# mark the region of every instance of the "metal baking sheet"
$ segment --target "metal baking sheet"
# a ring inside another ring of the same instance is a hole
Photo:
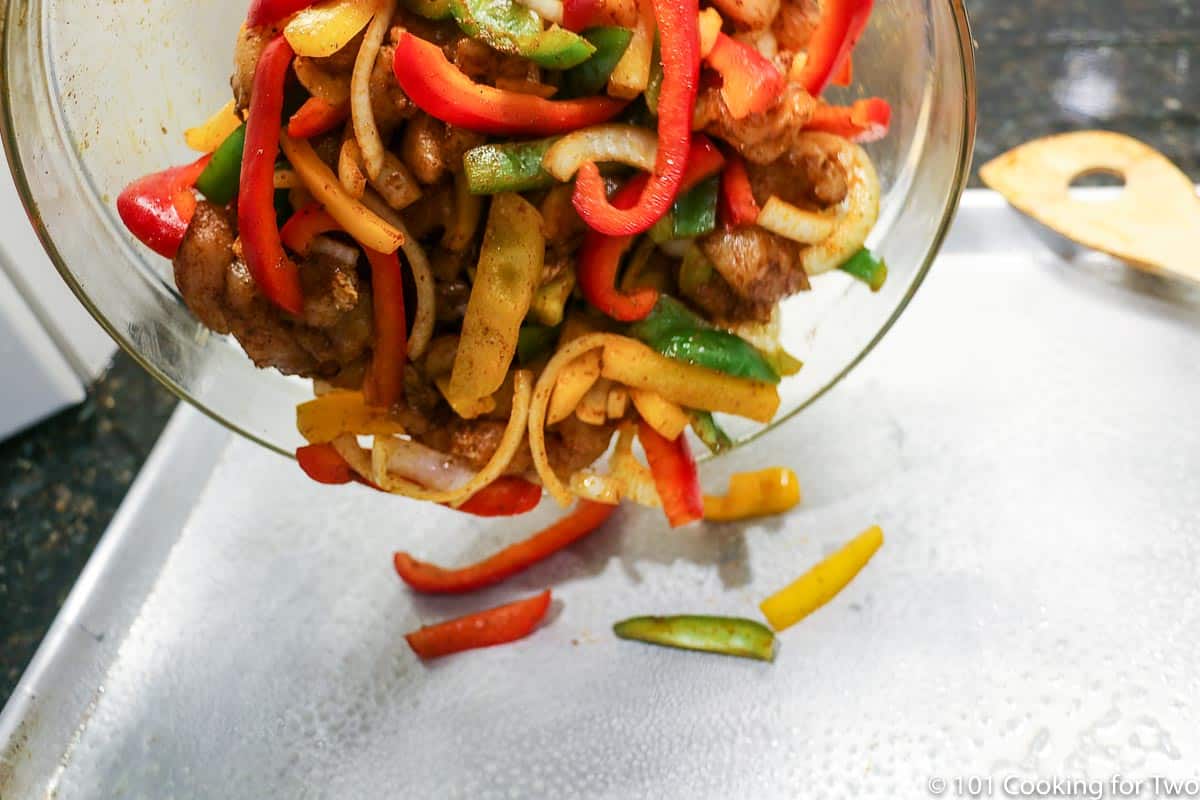
[[[1200,759],[1200,518],[1196,477],[1200,472],[1200,291],[1135,273],[1106,259],[1055,254],[992,194],[971,192],[941,258],[903,320],[858,370],[784,429],[703,469],[706,486],[718,486],[731,471],[778,461],[795,466],[806,493],[804,505],[783,519],[669,532],[655,513],[623,508],[613,523],[565,553],[477,597],[415,599],[391,572],[390,554],[400,547],[445,564],[467,562],[531,530],[534,521],[479,521],[366,491],[316,488],[285,460],[223,432],[191,409],[181,408],[0,719],[0,798],[337,797],[769,798],[959,796],[973,785],[1003,797],[1035,778],[1107,781],[1193,778]],[[626,614],[682,611],[754,614],[756,603],[868,524],[882,524],[887,544],[834,602],[785,634],[774,665],[672,651],[615,640],[608,627]],[[549,624],[524,642],[422,665],[400,636],[422,623],[532,593],[549,585],[557,598]]]

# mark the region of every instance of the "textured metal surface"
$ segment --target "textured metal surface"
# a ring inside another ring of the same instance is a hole
[[[362,491],[316,488],[285,461],[245,441],[231,440],[150,587],[131,587],[139,611],[103,633],[109,652],[86,709],[71,720],[72,740],[48,733],[68,709],[46,676],[56,662],[86,655],[82,641],[51,646],[26,684],[22,709],[6,711],[0,732],[21,733],[26,750],[62,761],[50,774],[19,763],[0,782],[3,797],[53,792],[61,798],[124,797],[923,797],[931,778],[974,775],[1191,776],[1200,756],[1199,515],[1200,425],[1194,416],[1200,381],[1200,294],[1099,261],[1066,262],[1035,246],[1013,214],[984,197],[964,214],[949,248],[904,319],[859,370],[783,430],[704,469],[705,484],[716,488],[730,471],[780,461],[795,466],[807,493],[803,507],[781,520],[669,532],[655,513],[630,510],[572,550],[476,598],[414,600],[390,571],[390,553],[401,547],[443,563],[464,563],[527,531],[533,523],[484,522]],[[774,665],[677,652],[617,641],[607,631],[613,620],[634,613],[689,611],[755,614],[755,603],[872,521],[882,524],[888,541],[869,567],[830,605],[785,634]],[[549,584],[559,602],[545,627],[523,643],[421,665],[399,636],[418,624],[533,592]],[[119,570],[84,593],[73,614],[119,589]],[[152,514],[122,532],[125,542],[157,528]],[[985,254],[968,245],[993,240],[1010,246]],[[152,481],[172,481],[169,458]]]

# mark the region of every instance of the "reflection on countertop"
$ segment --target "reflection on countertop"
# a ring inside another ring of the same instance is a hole
[[[1108,128],[1137,136],[1162,151],[1200,182],[1200,7],[1192,0],[967,0],[976,40],[980,100],[976,166],[1032,137],[1082,128]],[[109,373],[97,383],[84,406],[64,412],[0,446],[0,704],[8,696],[174,407],[175,400],[125,355],[120,355]]]

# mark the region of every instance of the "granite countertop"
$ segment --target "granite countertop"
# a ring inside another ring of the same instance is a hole
[[[1200,181],[1200,58],[1200,11],[1188,0],[967,0],[978,46],[979,114],[976,166],[1031,137],[1081,128],[1108,128],[1137,136],[1167,154],[1195,180]],[[0,705],[6,700],[172,411],[176,400],[122,353],[82,406],[65,412],[0,445]]]

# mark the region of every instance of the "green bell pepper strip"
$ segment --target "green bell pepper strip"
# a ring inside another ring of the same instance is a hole
[[[865,282],[873,292],[879,291],[885,283],[887,276],[886,262],[878,258],[868,249],[864,247],[838,268]]]
[[[665,215],[647,232],[651,239],[657,243],[673,240],[690,239],[713,232],[716,226],[718,199],[720,180],[718,175],[706,179],[678,197],[669,213]]]
[[[595,52],[584,62],[564,72],[562,79],[562,97],[582,97],[596,94],[602,91],[606,85],[612,72],[623,55],[632,38],[632,31],[619,27],[596,27],[583,31],[582,36],[595,48]]]
[[[644,319],[630,326],[628,334],[642,341],[669,358],[739,377],[778,384],[780,378],[760,352],[749,343],[732,333],[714,328],[675,299],[662,294],[651,313]]]
[[[404,4],[408,10],[424,18],[434,20],[443,20],[451,18],[450,0],[404,0]]]
[[[464,33],[485,43],[497,51],[527,58],[540,66],[553,69],[567,69],[587,61],[596,50],[595,46],[579,35],[555,25],[543,30],[543,20],[536,12],[512,0],[449,0],[450,13]]]
[[[542,161],[546,152],[558,137],[551,137],[537,140],[499,144],[486,144],[468,150],[463,157],[464,169],[471,194],[488,195],[504,192],[521,192],[546,188],[556,183],[555,179],[542,168]]]
[[[559,337],[560,327],[553,327],[535,324],[524,324],[518,333],[517,358],[520,365],[525,366],[550,353],[553,349]]]
[[[746,341],[732,333],[715,329],[673,333],[653,346],[662,354],[673,359],[743,378],[778,384],[780,378],[759,351]]]
[[[210,202],[220,205],[227,205],[238,192],[246,128],[244,123],[228,135],[214,152],[211,160],[196,182],[196,187]]]
[[[657,115],[658,102],[663,80],[663,69],[661,61],[661,44],[656,32],[652,53],[648,83],[643,93],[646,106],[652,114]]]
[[[711,452],[715,454],[723,452],[731,448],[734,444],[728,435],[715,420],[710,411],[691,409],[689,412],[692,430]]]
[[[617,623],[613,626],[614,634],[620,638],[682,649],[715,653],[770,662],[775,655],[775,636],[769,628],[761,623],[743,618],[694,615],[658,616],[635,617]]]

